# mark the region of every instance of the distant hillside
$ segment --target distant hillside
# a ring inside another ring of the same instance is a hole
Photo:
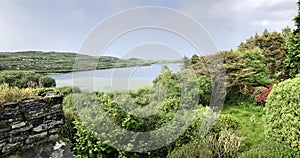
[[[103,69],[114,68],[135,66],[150,65],[156,63],[162,63],[173,62],[171,61],[154,61],[137,59],[135,58],[126,60],[108,56],[96,57],[74,53],[62,52],[52,52],[30,51],[25,51],[21,52],[0,52],[0,70],[20,70],[33,71],[43,73],[61,73],[74,71],[89,70],[95,69],[92,63],[98,62],[97,69]],[[75,58],[80,59],[84,68],[76,70],[73,69]]]

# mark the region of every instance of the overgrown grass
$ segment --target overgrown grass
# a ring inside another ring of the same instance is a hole
[[[17,102],[21,101],[25,99],[37,98],[38,94],[38,89],[27,88],[25,89],[20,89],[16,87],[9,87],[9,85],[7,84],[1,84],[0,87],[0,104],[7,102]]]
[[[244,137],[245,141],[245,145],[243,149],[243,150],[247,150],[252,146],[260,143],[264,140],[265,136],[264,135],[264,131],[265,125],[262,117],[263,115],[263,107],[258,106],[253,103],[245,101],[240,101],[240,102],[232,104],[225,104],[225,106],[221,113],[224,114],[228,114],[233,116],[239,119],[241,123],[241,128],[239,131],[240,136]]]

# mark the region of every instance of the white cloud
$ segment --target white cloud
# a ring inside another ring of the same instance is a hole
[[[196,0],[192,0],[187,2],[183,2],[181,10],[196,18],[201,23],[207,28],[214,38],[217,44],[220,49],[225,49],[234,48],[241,42],[253,35],[257,32],[262,32],[266,28],[271,31],[281,31],[281,29],[287,26],[293,27],[293,23],[292,18],[296,15],[297,11],[297,6],[296,4],[297,0],[216,0],[212,1]]]
[[[79,46],[85,35],[92,28],[101,21],[113,14],[122,10],[144,5],[140,1],[134,0],[110,0],[96,1],[88,0],[84,2],[77,0],[72,0],[56,1],[46,2],[51,6],[44,6],[44,3],[26,3],[22,1],[12,0],[1,0],[0,5],[0,51],[4,50],[25,49],[59,49],[76,50]],[[279,31],[284,27],[288,25],[293,28],[293,18],[297,13],[297,0],[215,0],[211,1],[203,0],[198,0],[180,1],[178,0],[174,2],[170,1],[169,2],[153,1],[156,6],[172,7],[190,15],[201,23],[210,33],[215,40],[219,49],[225,49],[234,48],[242,41],[251,36],[256,32],[261,32],[266,28],[272,31]],[[169,18],[177,18],[175,17],[167,17],[166,23]],[[129,23],[129,21],[124,21],[124,23]],[[185,25],[179,22],[183,27]]]

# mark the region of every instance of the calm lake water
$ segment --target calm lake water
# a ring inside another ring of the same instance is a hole
[[[74,72],[61,74],[50,74],[48,75],[56,80],[57,87],[62,86],[76,86],[83,90],[95,91],[101,91],[105,92],[117,90],[136,89],[148,86],[151,86],[153,80],[160,74],[161,70],[162,64],[154,64],[150,66],[129,67],[125,68],[119,68],[99,70],[87,71]],[[167,64],[168,67],[174,72],[180,71],[182,64],[177,63],[175,64]]]

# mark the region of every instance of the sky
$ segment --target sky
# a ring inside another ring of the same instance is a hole
[[[0,51],[25,51],[29,50],[48,51],[79,52],[87,36],[101,23],[119,12],[133,8],[150,6],[170,8],[181,12],[197,21],[210,35],[218,50],[223,50],[234,49],[243,41],[257,33],[262,33],[266,28],[270,31],[278,31],[287,26],[294,28],[294,23],[292,20],[297,13],[297,0],[183,0],[84,0],[53,0],[49,1],[43,0],[0,0]],[[189,56],[197,51],[189,42],[184,40],[177,35],[169,32],[158,29],[148,29],[132,31],[115,40],[106,50],[106,55],[121,57],[139,57],[143,53],[147,56],[153,52],[158,52],[152,54],[152,58],[159,56],[163,58],[177,57],[183,54]],[[124,25],[131,21],[124,21],[119,24]],[[153,16],[161,16],[153,13]],[[161,52],[169,52],[164,55]],[[171,19],[177,17],[167,17]]]

